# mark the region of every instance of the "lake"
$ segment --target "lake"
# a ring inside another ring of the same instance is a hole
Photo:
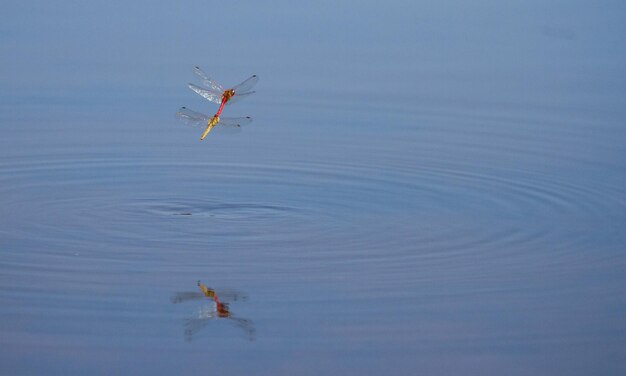
[[[572,1],[449,2],[363,1],[296,3],[281,0],[265,3],[191,1],[179,3],[100,1],[82,3],[64,0],[52,3],[30,1],[0,5],[0,373],[9,375],[125,374],[340,375],[553,375],[626,374],[626,43],[625,3]],[[224,109],[223,116],[250,116],[255,120],[236,134],[211,133],[200,142],[201,129],[188,127],[174,116],[180,105],[211,115],[218,107],[186,88],[196,64],[227,87],[257,73],[260,78],[254,95]]]

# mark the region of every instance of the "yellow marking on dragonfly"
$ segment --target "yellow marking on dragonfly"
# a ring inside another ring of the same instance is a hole
[[[207,124],[207,126],[200,138],[200,140],[203,140],[216,124],[219,123],[219,116],[215,115],[214,116],[210,118]]]

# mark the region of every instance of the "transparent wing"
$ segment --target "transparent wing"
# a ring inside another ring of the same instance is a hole
[[[189,88],[201,96],[210,101],[215,103],[220,104],[222,99],[222,94],[208,89],[202,88],[193,84],[189,83],[188,86]]]
[[[184,121],[189,125],[196,127],[197,126],[207,126],[210,117],[206,115],[189,109],[185,107],[181,107],[176,114],[178,118]]]
[[[194,72],[202,81],[207,87],[215,91],[220,93],[224,92],[224,90],[223,86],[216,82],[212,79],[203,71],[197,66],[195,67],[194,68]]]
[[[235,118],[229,117],[221,117],[220,120],[213,129],[213,132],[217,132],[223,134],[230,134],[239,133],[241,130],[241,126],[245,125],[250,123],[252,119],[248,117],[239,117]],[[217,295],[222,299],[222,295]]]
[[[224,290],[220,290],[217,292],[219,297],[220,301],[230,302],[235,301],[246,301],[248,298],[247,294],[240,291],[235,290],[231,289],[226,289]],[[246,118],[241,118],[244,119]]]
[[[229,105],[233,103],[237,103],[240,99],[245,98],[249,96],[254,93],[256,92],[254,91],[250,91],[242,94],[239,94],[237,93],[226,102],[226,105]]]
[[[174,294],[171,298],[171,302],[175,304],[180,303],[191,300],[197,300],[205,298],[204,294],[196,292],[181,292]]]
[[[208,324],[209,318],[190,318],[185,320],[184,327],[184,335],[186,340],[189,341],[193,340],[194,336]]]
[[[254,75],[247,79],[243,82],[237,85],[231,89],[235,91],[235,95],[243,94],[249,92],[257,83],[259,79],[257,75]]]
[[[228,127],[232,127],[239,128],[243,125],[246,125],[252,122],[252,118],[250,117],[224,117],[219,119],[221,120],[218,122],[217,126]]]
[[[231,322],[241,329],[245,332],[246,336],[250,341],[254,341],[256,337],[256,330],[252,321],[247,319],[240,318],[234,317],[230,317]]]

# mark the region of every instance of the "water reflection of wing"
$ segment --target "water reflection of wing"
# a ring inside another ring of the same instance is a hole
[[[217,293],[220,300],[221,301],[229,302],[236,301],[247,301],[248,297],[249,296],[245,293],[232,289],[226,289],[222,290],[218,290]]]
[[[186,340],[189,341],[193,340],[197,333],[207,326],[209,320],[222,320],[220,319],[228,320],[235,326],[241,329],[244,333],[248,340],[253,341],[256,339],[256,330],[251,320],[241,318],[232,316],[224,317],[220,317],[214,305],[204,305],[197,313],[194,317],[189,318],[184,321],[184,335]]]
[[[214,317],[198,317],[196,318],[190,318],[185,321],[184,328],[185,326],[184,334],[187,341],[191,341],[196,335],[200,331],[207,326],[209,320],[218,318]],[[233,317],[232,316],[224,319],[231,321],[233,325],[239,328],[243,331],[245,335],[248,340],[253,341],[256,339],[256,330],[251,320]]]
[[[184,323],[185,331],[185,337],[188,341],[192,340],[193,336],[207,325],[209,319],[213,319],[217,317],[217,313],[215,309],[215,305],[209,304],[201,307],[201,308],[195,316],[185,320],[185,325]],[[202,294],[203,298],[205,296]]]
[[[191,318],[186,320],[185,319],[184,329],[185,327],[184,334],[186,341],[191,341],[196,334],[207,325],[209,318]]]
[[[247,337],[250,341],[254,341],[256,336],[256,330],[253,325],[253,323],[251,320],[234,317],[231,316],[229,319],[234,323],[234,325],[238,327],[244,331]]]
[[[205,298],[205,295],[201,293],[197,292],[179,292],[174,294],[171,298],[171,302],[175,304],[180,303],[191,300],[197,300]]]

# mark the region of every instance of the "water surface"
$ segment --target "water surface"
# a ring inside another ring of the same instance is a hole
[[[626,370],[626,279],[626,173],[624,5],[609,1],[602,7],[582,2],[437,3],[361,2],[298,4],[190,3],[171,5],[61,2],[57,4],[2,5],[0,92],[0,373],[7,374],[304,374],[554,375],[623,374]],[[211,134],[200,143],[200,132],[178,122],[173,115],[182,104],[210,114],[216,108],[184,87],[198,64],[228,86],[256,73],[262,78],[254,96],[225,109],[226,116],[253,116],[254,122],[236,135]],[[198,294],[198,279],[217,291],[236,291],[247,299],[224,298],[233,317],[221,317],[213,300],[200,298],[172,304],[177,293]]]

